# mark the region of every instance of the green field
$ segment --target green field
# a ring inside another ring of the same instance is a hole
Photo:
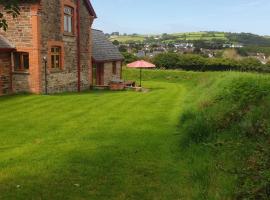
[[[242,80],[248,80],[256,86],[257,83],[269,83],[270,77],[256,74],[244,74],[234,72],[214,73],[202,73],[156,70],[158,71],[144,71],[144,80],[143,84],[150,91],[141,92],[125,91],[121,92],[99,91],[93,91],[80,94],[68,94],[44,96],[28,95],[18,95],[6,97],[0,97],[0,199],[23,199],[89,199],[93,200],[122,199],[154,199],[158,200],[199,199],[215,200],[232,199],[236,191],[237,180],[235,175],[228,174],[215,167],[220,158],[226,166],[234,165],[233,156],[219,152],[219,156],[200,142],[206,143],[205,138],[209,136],[200,135],[200,131],[209,130],[209,134],[214,132],[207,126],[200,126],[199,120],[203,119],[194,117],[193,113],[203,116],[200,110],[211,112],[208,116],[219,119],[226,113],[225,105],[229,108],[237,108],[225,100],[212,109],[216,101],[210,101],[219,88],[223,88],[223,81],[236,83]],[[139,71],[133,70],[124,70],[125,79],[137,79]],[[251,110],[255,108],[254,98],[249,96],[250,92],[246,92],[244,96],[250,97],[253,101]],[[268,120],[267,108],[262,107],[266,116],[264,120]],[[255,90],[251,85],[251,93],[257,98]],[[260,105],[267,105],[260,98]],[[224,91],[230,86],[225,84]],[[241,102],[235,90],[236,98]],[[262,87],[262,91],[270,92]],[[195,139],[202,137],[202,141]],[[229,140],[231,135],[227,134]]]
[[[110,37],[111,42],[112,41],[117,40],[117,41],[125,43],[126,42],[132,41],[141,42],[145,40],[145,36],[114,36]]]
[[[188,33],[180,33],[170,34],[170,35],[178,37],[175,39],[180,40],[186,40],[190,41],[197,40],[211,40],[216,39],[223,40],[227,40],[225,33],[216,33],[198,32],[192,32]],[[124,43],[126,42],[133,41],[135,42],[138,41],[142,42],[143,41],[148,37],[143,35],[133,36],[126,36],[120,35],[122,36],[113,36],[109,39],[112,41],[117,40]],[[159,35],[154,36],[154,35],[152,36],[156,37]]]
[[[215,33],[199,32],[193,32],[189,33],[180,33],[172,34],[173,36],[177,36],[179,40],[184,40],[184,39],[192,41],[193,40],[211,40],[216,39],[227,40],[226,35],[225,37],[225,33]]]

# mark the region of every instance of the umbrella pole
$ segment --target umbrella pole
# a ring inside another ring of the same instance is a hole
[[[140,87],[142,87],[142,69],[140,67]]]

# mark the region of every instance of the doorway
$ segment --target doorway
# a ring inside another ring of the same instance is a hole
[[[93,82],[93,86],[99,86],[104,85],[104,65],[103,63],[99,63],[97,64],[93,64],[92,78]]]

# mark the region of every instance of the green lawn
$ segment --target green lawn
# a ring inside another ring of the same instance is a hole
[[[179,158],[177,127],[182,98],[185,94],[185,90],[181,85],[169,83],[147,82],[146,85],[152,89],[148,93],[126,92],[93,92],[81,94],[70,94],[50,96],[23,95],[0,98],[0,108],[1,112],[0,121],[0,199],[178,199],[181,195],[181,162]]]
[[[98,91],[92,91],[80,94],[67,94],[46,96],[26,95],[20,95],[0,98],[0,199],[35,199],[89,199],[93,200],[108,199],[168,200],[189,199],[230,199],[234,187],[235,181],[233,177],[215,170],[212,153],[201,146],[194,146],[190,149],[185,149],[180,146],[183,135],[180,128],[180,117],[187,104],[196,99],[192,92],[192,88],[201,85],[207,87],[212,81],[211,77],[225,77],[230,73],[199,73],[175,71],[144,71],[144,86],[151,90],[143,93],[128,91],[120,92]],[[128,79],[138,78],[138,70],[125,70],[124,76]],[[235,77],[240,73],[231,73]]]

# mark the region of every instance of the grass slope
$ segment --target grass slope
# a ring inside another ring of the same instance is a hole
[[[0,108],[1,112],[0,121],[0,199],[170,199],[231,199],[235,193],[235,187],[238,183],[237,177],[215,168],[220,160],[216,159],[218,154],[226,162],[226,166],[234,166],[235,161],[228,158],[230,149],[221,154],[219,149],[214,151],[204,145],[205,141],[215,144],[214,138],[202,135],[203,140],[196,140],[197,135],[191,136],[196,132],[200,133],[204,129],[195,126],[201,118],[194,117],[194,113],[203,116],[197,108],[204,108],[211,113],[213,118],[223,111],[218,109],[208,109],[209,103],[219,90],[220,85],[228,80],[249,79],[259,83],[269,81],[269,76],[229,72],[223,73],[199,73],[175,71],[144,71],[143,76],[145,86],[152,89],[147,93],[126,92],[92,92],[80,94],[70,94],[46,96],[24,95],[5,97],[0,97]],[[137,70],[125,70],[124,77],[128,79],[136,79],[139,74]],[[190,123],[191,129],[186,129]]]

